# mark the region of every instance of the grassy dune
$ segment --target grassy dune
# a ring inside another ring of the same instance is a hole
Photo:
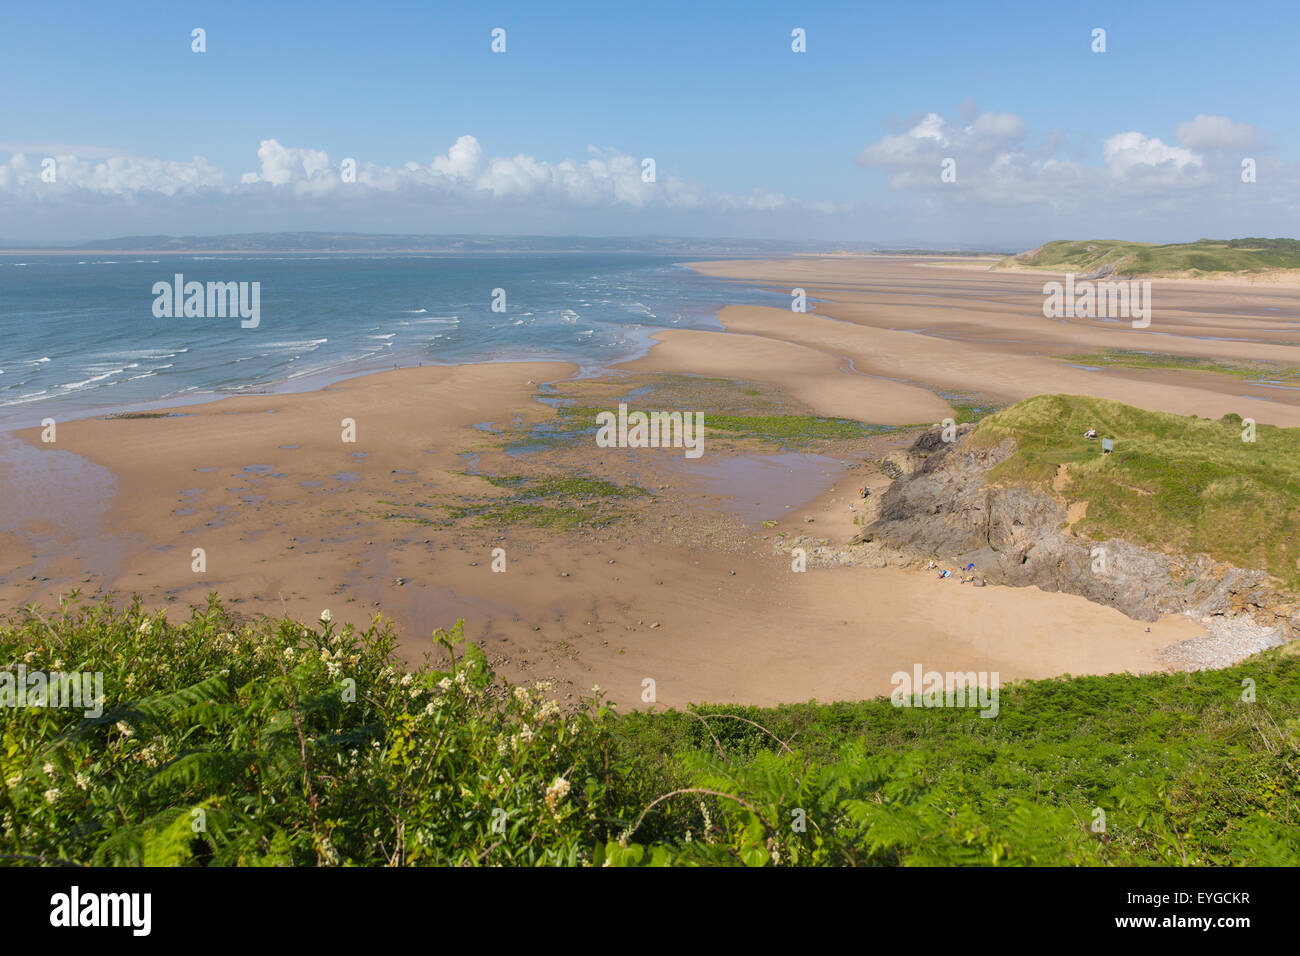
[[[1071,501],[1088,501],[1087,515],[1076,527],[1091,538],[1121,537],[1156,548],[1187,553],[1201,552],[1244,568],[1264,568],[1294,588],[1300,584],[1300,430],[1257,424],[1253,443],[1242,439],[1247,427],[1237,414],[1215,421],[1146,410],[1092,397],[1057,395],[1032,397],[982,421],[971,439],[984,447],[1010,436],[1017,441],[1017,451],[990,474],[992,480],[1050,486],[1064,465],[1070,480],[1061,493]],[[1115,453],[1103,457],[1099,443],[1081,437],[1089,427],[1096,427],[1101,438],[1115,438]]]
[[[1282,238],[1278,239],[1248,238],[1232,240],[1199,240],[1195,242],[1162,245],[1111,240],[1060,240],[1047,243],[1033,250],[1002,260],[999,267],[1027,267],[1062,272],[1093,273],[1109,265],[1117,277],[1135,278],[1190,274],[1195,275],[1253,274],[1288,269],[1300,269],[1300,240]]]

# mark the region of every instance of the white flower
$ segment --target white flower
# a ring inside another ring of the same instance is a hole
[[[515,686],[513,693],[515,698],[521,702],[527,702],[528,698],[528,692],[523,686]]]
[[[446,691],[450,689],[452,685],[451,678],[445,677],[438,682],[437,687],[441,690]]]
[[[88,775],[82,772],[75,773],[74,779],[77,787],[84,790],[89,788],[90,782]]]
[[[147,618],[142,620],[138,627],[138,633],[144,635],[151,634],[152,624],[150,619]]]
[[[48,776],[53,776],[56,772],[56,767],[50,762],[44,762],[42,769],[43,773]]]
[[[545,795],[545,800],[549,808],[554,811],[556,806],[570,791],[570,783],[564,777],[557,777],[550,787],[547,788]]]
[[[329,609],[325,609],[320,612],[319,619],[321,623],[329,624],[332,620],[332,615]]]
[[[295,653],[294,647],[290,646],[285,648],[283,656],[288,661],[293,661]]]
[[[123,736],[130,737],[134,735],[134,729],[127,723],[123,721],[118,721],[115,726],[117,730],[123,734]]]
[[[400,681],[401,686],[406,686],[410,684],[413,678],[411,673],[407,671],[403,676]]]
[[[52,804],[60,797],[60,791],[56,788],[51,788],[44,791],[44,798],[47,803]]]

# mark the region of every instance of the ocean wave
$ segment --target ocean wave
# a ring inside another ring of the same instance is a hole
[[[328,342],[329,338],[320,338],[311,340],[276,342],[267,343],[264,347],[280,349],[286,351],[291,351],[297,349],[306,349],[312,352],[321,345]]]
[[[8,406],[24,404],[41,400],[42,396],[49,395],[49,390],[42,390],[40,391],[21,395],[11,400],[0,402],[0,406]]]
[[[458,315],[452,315],[448,316],[432,316],[426,319],[414,320],[409,321],[407,324],[413,326],[440,324],[449,324],[458,325],[460,320]]]
[[[130,365],[101,371],[105,366],[90,366],[84,370],[93,373],[90,378],[81,381],[60,385],[59,387],[66,391],[77,390],[107,379],[130,369],[138,367],[137,362]]]
[[[175,357],[179,352],[171,349],[159,348],[157,349],[139,349],[127,352],[115,352],[103,353],[94,357],[95,360],[111,359],[140,360],[154,360]]]

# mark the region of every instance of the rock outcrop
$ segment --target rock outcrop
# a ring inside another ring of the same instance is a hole
[[[1135,619],[1151,621],[1166,613],[1184,613],[1217,625],[1243,617],[1273,636],[1263,642],[1278,644],[1300,635],[1300,617],[1295,600],[1273,588],[1265,571],[1236,568],[1203,555],[1170,555],[1117,538],[1097,542],[1073,533],[1074,511],[1053,490],[1021,485],[1002,485],[988,481],[988,472],[1016,450],[1012,438],[988,448],[972,448],[968,436],[974,425],[958,426],[947,442],[939,425],[922,433],[908,452],[892,454],[890,464],[897,477],[880,498],[878,516],[851,540],[853,545],[869,545],[877,559],[868,563],[893,564],[932,559],[957,569],[973,562],[987,583],[1036,587],[1079,595],[1116,608]]]

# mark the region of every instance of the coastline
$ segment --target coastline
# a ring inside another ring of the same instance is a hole
[[[1261,422],[1300,426],[1300,401],[1246,398],[1250,383],[1205,372],[1073,369],[1053,355],[1132,339],[1132,333],[1100,323],[1027,322],[1037,303],[1012,281],[988,290],[968,270],[944,277],[897,259],[836,259],[711,261],[703,267],[777,290],[796,280],[809,289],[810,312],[728,305],[719,316],[725,331],[662,330],[645,356],[582,378],[575,363],[529,362],[439,365],[357,374],[310,390],[245,394],[184,406],[178,417],[92,418],[59,423],[56,446],[43,446],[32,427],[11,434],[34,454],[66,453],[111,476],[111,500],[86,501],[93,479],[63,490],[47,479],[24,489],[13,462],[0,462],[10,515],[0,523],[11,564],[0,584],[0,610],[53,600],[79,586],[85,595],[142,593],[150,607],[194,605],[215,589],[241,610],[313,620],[322,608],[359,627],[381,612],[401,625],[404,656],[417,660],[429,648],[428,632],[465,617],[468,633],[511,679],[555,678],[570,695],[598,683],[623,707],[641,706],[641,680],[654,677],[660,704],[858,699],[889,692],[889,675],[920,661],[957,670],[998,670],[1004,679],[1165,669],[1158,652],[1205,633],[1196,622],[1172,616],[1146,626],[1081,598],[1026,588],[971,589],[902,568],[816,567],[797,575],[779,544],[799,536],[843,546],[866,510],[854,490],[865,482],[877,493],[889,484],[874,462],[959,404],[1004,404],[1041,391],[1079,391],[1155,408],[1217,417],[1250,401]],[[823,416],[881,425],[872,434],[797,448],[712,433],[701,469],[666,449],[596,449],[582,432],[554,440],[559,404],[611,408],[628,395],[662,408],[705,408],[706,414]],[[1217,348],[1242,358],[1300,362],[1287,330],[1262,333],[1253,319],[1227,343],[1215,299],[1199,314],[1182,304],[1160,343],[1168,351]],[[535,525],[529,516],[552,501],[513,498],[509,482],[579,474],[649,495],[556,503],[556,516],[607,515],[608,525]],[[356,443],[341,440],[343,419],[356,421]],[[496,547],[505,548],[507,572],[491,570]],[[192,548],[204,548],[206,569],[192,571]]]

